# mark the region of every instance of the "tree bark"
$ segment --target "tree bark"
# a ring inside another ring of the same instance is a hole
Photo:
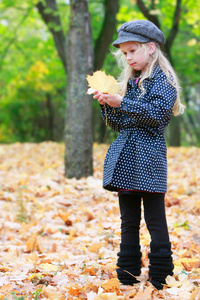
[[[92,101],[90,96],[86,95],[87,88],[86,75],[93,72],[93,60],[92,39],[90,25],[90,16],[88,10],[88,0],[71,0],[71,4],[70,23],[68,37],[68,48],[66,48],[66,38],[62,29],[62,26],[57,7],[57,3],[56,0],[45,0],[40,2],[36,5],[41,16],[53,36],[56,48],[68,78],[67,89],[67,105],[64,137],[65,141],[65,176],[69,178],[74,177],[79,178],[85,176],[92,175],[93,170],[92,163],[92,148],[93,144],[92,133]]]
[[[46,93],[46,103],[48,114],[48,126],[49,134],[49,138],[52,142],[54,139],[54,111],[52,98],[50,93]]]
[[[181,144],[181,139],[180,122],[180,117],[176,117],[172,116],[172,118],[170,122],[169,128],[170,136],[169,140],[170,146],[179,147]]]
[[[168,55],[170,59],[170,62],[173,64],[171,56],[171,48],[175,38],[178,32],[179,22],[180,22],[181,10],[181,0],[177,0],[176,3],[176,7],[174,12],[173,23],[169,34],[166,40],[165,47],[166,52]]]
[[[140,10],[147,19],[152,22],[159,28],[160,28],[160,24],[157,16],[155,15],[150,14],[150,9],[147,8],[142,0],[137,0],[137,4]],[[153,0],[152,1],[152,7],[154,10],[155,6],[155,2],[154,4]]]
[[[92,41],[90,23],[90,16],[88,10],[88,0],[71,0],[71,10],[68,36],[67,61],[67,72],[68,76],[67,93],[67,108],[66,113],[65,138],[65,175],[69,178],[75,177],[78,179],[87,176],[92,175],[93,170],[92,163],[92,146],[93,142],[92,135],[92,103],[91,96],[86,95],[87,87],[86,75],[92,73],[93,67],[93,58]]]
[[[171,52],[172,45],[178,32],[178,28],[181,14],[181,0],[177,0],[176,3],[176,7],[174,12],[173,23],[165,44],[165,51],[172,65],[173,67],[174,65],[172,57]],[[180,124],[181,120],[180,117],[172,117],[171,121],[169,125],[170,133],[170,146],[181,146],[181,135]]]

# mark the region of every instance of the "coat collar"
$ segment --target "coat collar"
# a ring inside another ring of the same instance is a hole
[[[151,74],[150,75],[147,79],[154,79],[152,78],[156,77],[156,75],[162,71],[159,65],[158,64],[154,66]],[[128,83],[132,88],[135,84],[135,78],[130,78],[128,82]]]

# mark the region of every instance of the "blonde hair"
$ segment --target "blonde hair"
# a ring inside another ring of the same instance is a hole
[[[156,45],[156,49],[154,53],[150,55],[150,59],[147,63],[147,67],[145,71],[142,75],[139,82],[139,86],[142,91],[142,96],[146,92],[143,85],[144,80],[149,77],[152,72],[154,65],[158,64],[162,70],[166,75],[169,82],[172,86],[174,86],[177,92],[177,98],[173,107],[173,114],[176,116],[184,112],[185,106],[181,103],[180,98],[181,86],[180,88],[179,80],[173,68],[168,60],[160,49],[159,45],[157,43],[153,43]],[[118,79],[118,82],[120,86],[120,92],[121,96],[125,96],[127,89],[127,83],[130,78],[138,73],[138,71],[135,71],[132,67],[128,65],[125,56],[120,49],[113,53],[116,58],[119,66],[122,70],[122,71]],[[137,51],[144,51],[144,59],[148,58],[147,57],[148,51],[147,47],[148,43],[137,43],[139,47],[138,47]]]

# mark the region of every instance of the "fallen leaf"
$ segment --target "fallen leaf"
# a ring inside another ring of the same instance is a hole
[[[149,262],[148,257],[150,241],[150,236],[143,217],[141,221],[140,231],[142,258],[142,273],[139,284],[132,286],[125,286],[118,283],[116,271],[117,254],[119,250],[121,233],[120,228],[121,224],[117,193],[112,193],[103,189],[102,184],[103,162],[109,146],[105,144],[94,144],[93,150],[94,160],[94,175],[87,178],[75,179],[64,178],[64,155],[65,147],[64,143],[44,142],[39,144],[29,143],[18,143],[6,145],[0,144],[0,195],[1,221],[0,230],[1,234],[0,253],[1,276],[0,281],[0,298],[11,299],[14,293],[17,298],[33,297],[56,300],[86,300],[93,300],[98,297],[105,299],[132,299],[145,300],[149,299],[186,300],[195,300],[200,299],[200,251],[199,247],[200,207],[200,148],[194,147],[168,147],[168,192],[166,196],[166,211],[175,268],[169,286],[165,285],[163,291],[152,290],[152,285],[147,281]],[[69,291],[76,296],[70,295]]]
[[[77,284],[73,285],[75,286],[69,287],[68,288],[68,293],[73,296],[79,296],[81,294],[81,290],[82,290],[80,286]]]
[[[118,298],[116,293],[104,293],[102,294],[101,294],[95,298],[93,299],[98,300],[119,300],[117,299],[122,298],[120,297]]]
[[[89,273],[91,276],[96,276],[97,275],[94,269],[94,267],[90,267],[92,268],[85,268],[83,272],[81,273],[85,274]]]
[[[183,284],[179,281],[178,281],[173,277],[168,275],[166,278],[166,283],[168,286],[169,287],[179,287]]]
[[[44,248],[41,244],[41,243],[38,242],[38,238],[37,234],[33,234],[35,235],[32,235],[30,239],[27,240],[26,244],[27,252],[38,251],[39,253],[43,253],[44,252]]]
[[[46,271],[51,271],[55,272],[58,271],[58,267],[54,265],[48,263],[44,263],[39,266],[41,270],[42,269]]]
[[[100,243],[96,244],[92,244],[89,248],[88,246],[88,251],[95,252],[99,251],[99,249],[103,247],[103,243]]]
[[[108,292],[110,291],[114,291],[119,289],[120,287],[120,283],[118,279],[117,278],[113,278],[111,279],[105,283],[104,282],[101,286],[104,290]]]

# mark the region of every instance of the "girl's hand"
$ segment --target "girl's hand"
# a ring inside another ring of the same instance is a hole
[[[121,96],[118,94],[113,95],[107,94],[101,93],[103,92],[95,91],[94,94],[93,98],[99,100],[97,101],[101,104],[105,104],[106,102],[109,106],[114,107],[120,107],[122,100],[122,96]]]
[[[93,99],[97,99],[98,102],[102,105],[104,105],[106,102],[104,98],[103,99],[103,95],[106,95],[104,94],[103,93],[99,91],[95,91],[94,94]]]

